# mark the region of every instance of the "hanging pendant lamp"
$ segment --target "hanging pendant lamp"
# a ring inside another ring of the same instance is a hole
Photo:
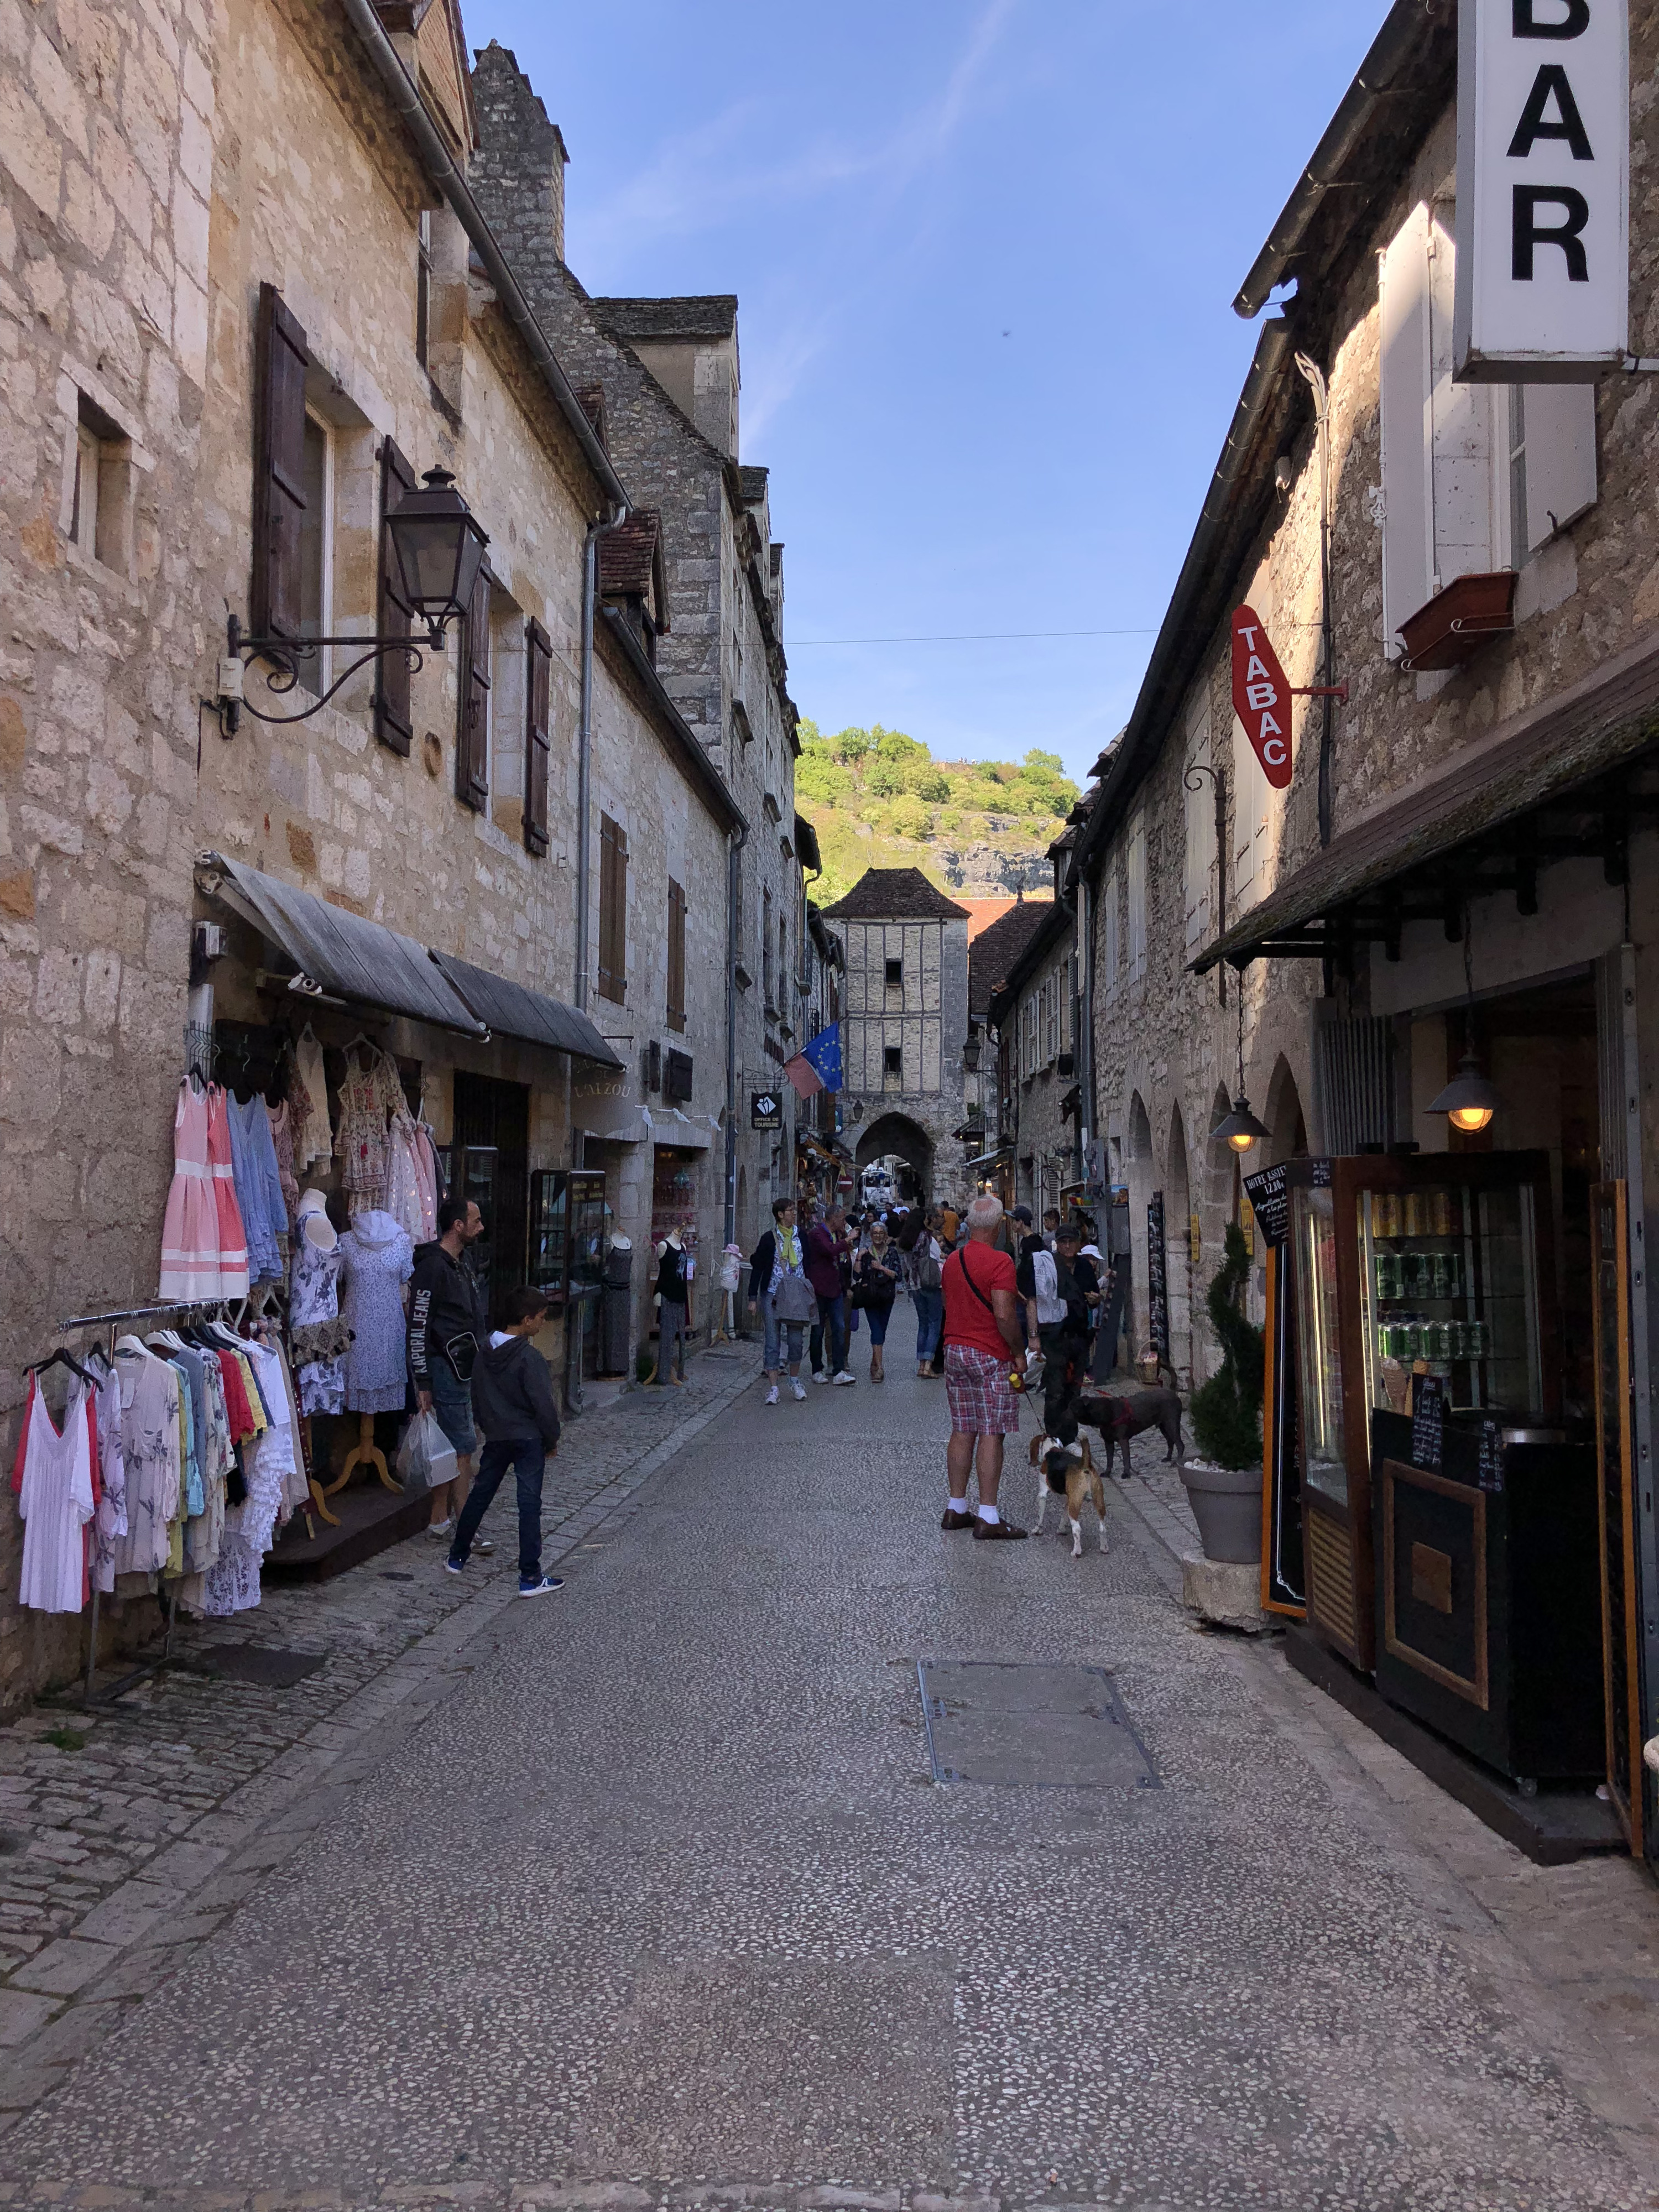
[[[1463,1133],[1476,1133],[1489,1127],[1502,1101],[1496,1086],[1483,1074],[1474,1046],[1474,1035],[1471,912],[1466,901],[1463,916],[1463,939],[1466,987],[1465,1046],[1456,1076],[1444,1086],[1425,1110],[1431,1114],[1445,1113],[1453,1128]]]
[[[1242,974],[1237,994],[1238,1014],[1238,1088],[1231,1110],[1213,1129],[1211,1135],[1224,1141],[1238,1155],[1247,1153],[1259,1141],[1269,1139],[1271,1133],[1250,1110],[1245,1086],[1243,1053],[1244,1006]]]

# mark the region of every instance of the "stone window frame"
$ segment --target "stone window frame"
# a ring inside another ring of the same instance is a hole
[[[66,356],[57,382],[57,399],[64,434],[58,526],[71,564],[95,579],[132,591],[136,580],[137,479],[155,470],[155,459],[143,444],[139,420],[96,374]],[[98,519],[94,544],[87,547],[75,536],[77,476],[85,449],[82,438],[94,441],[99,450]]]

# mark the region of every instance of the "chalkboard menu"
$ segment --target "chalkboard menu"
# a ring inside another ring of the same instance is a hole
[[[1148,1205],[1148,1340],[1165,1365],[1170,1364],[1164,1216],[1163,1193],[1153,1193]]]
[[[1243,1179],[1243,1187],[1254,1211],[1256,1224],[1268,1246],[1280,1249],[1287,1242],[1289,1227],[1289,1194],[1286,1166],[1279,1164]]]
[[[1497,1422],[1486,1419],[1481,1425],[1477,1475],[1478,1486],[1484,1492],[1494,1494],[1501,1493],[1504,1486],[1501,1431]]]
[[[1440,1377],[1424,1374],[1416,1377],[1416,1400],[1413,1417],[1411,1457],[1413,1466],[1425,1472],[1438,1473],[1442,1468],[1444,1415],[1443,1386]]]

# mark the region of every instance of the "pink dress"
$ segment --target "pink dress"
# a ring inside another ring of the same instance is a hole
[[[220,1294],[222,1273],[220,1211],[211,1176],[209,1147],[210,1097],[188,1079],[180,1084],[175,1114],[175,1169],[166,1206],[158,1296],[191,1302]],[[228,1135],[225,1129],[227,1161]]]
[[[219,1269],[218,1294],[228,1297],[246,1295],[250,1284],[246,1235],[235,1192],[226,1092],[217,1085],[210,1087],[208,1094],[207,1152],[216,1209],[216,1244]]]

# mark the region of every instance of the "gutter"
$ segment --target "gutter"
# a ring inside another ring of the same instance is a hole
[[[368,52],[393,105],[416,143],[429,179],[441,191],[477,252],[501,304],[532,356],[544,380],[586,459],[611,501],[627,510],[629,497],[466,182],[450,155],[418,92],[380,21],[373,0],[343,0],[345,13]]]
[[[1235,312],[1246,320],[1256,318],[1273,289],[1283,282],[1327,191],[1340,181],[1343,169],[1407,63],[1417,55],[1425,30],[1441,10],[1437,0],[1396,0],[1233,302]]]
[[[1116,802],[1139,777],[1140,750],[1151,733],[1161,734],[1160,710],[1164,687],[1196,644],[1190,622],[1201,593],[1213,583],[1222,532],[1267,409],[1291,363],[1293,343],[1285,320],[1274,318],[1265,325],[1204,505],[1176,585],[1128,724],[1112,753],[1112,761],[1073,851],[1066,886],[1079,883],[1117,818]],[[1197,645],[1207,644],[1208,628]]]

